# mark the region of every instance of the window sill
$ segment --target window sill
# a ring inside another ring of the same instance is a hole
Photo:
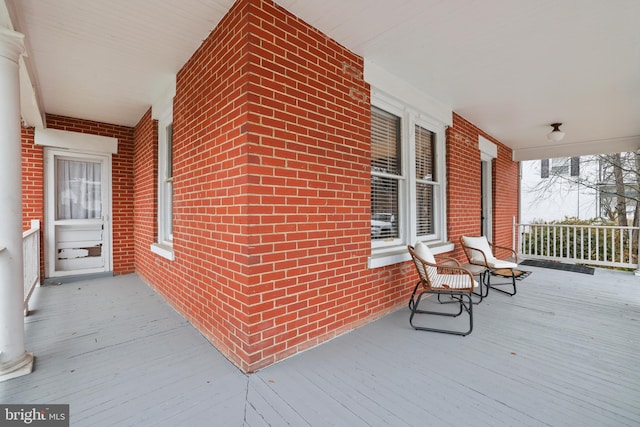
[[[368,258],[368,268],[370,269],[388,266],[399,263],[405,262],[411,259],[410,255],[405,245],[404,247],[373,254]],[[427,244],[435,256],[436,255],[452,251],[454,250],[454,243],[448,242],[435,242],[433,243]]]
[[[158,243],[152,243],[151,246],[151,252],[156,254],[171,261],[174,261],[174,252],[172,247],[170,246]]]

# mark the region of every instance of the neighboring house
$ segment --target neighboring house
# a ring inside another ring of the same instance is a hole
[[[520,188],[521,206],[521,223],[557,221],[569,217],[585,220],[600,218],[613,220],[616,201],[616,189],[612,165],[601,156],[585,156],[581,157],[565,157],[521,162],[521,179]],[[636,177],[633,153],[622,153],[625,188],[625,193],[630,199],[635,199],[635,185]],[[632,217],[636,204],[630,202],[627,206],[627,214]]]
[[[464,260],[458,241],[461,235],[489,234],[497,245],[511,246],[512,219],[518,216],[518,163],[512,160],[512,150],[449,109],[438,107],[394,76],[382,71],[269,0],[238,1],[177,74],[174,86],[131,128],[47,114],[47,129],[22,128],[24,225],[34,218],[44,222],[43,269],[46,277],[93,273],[137,273],[243,371],[251,372],[404,307],[416,277],[405,246],[419,240],[427,242],[435,252]],[[89,209],[75,214],[74,199],[80,193]],[[87,181],[86,188],[72,186]]]
[[[521,223],[529,223],[535,221],[555,221],[570,217],[585,219],[590,219],[598,216],[598,202],[595,191],[580,184],[580,176],[598,174],[598,169],[591,163],[582,162],[580,157],[564,157],[521,162],[520,206]]]

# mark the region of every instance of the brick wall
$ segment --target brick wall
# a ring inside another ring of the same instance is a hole
[[[173,225],[175,261],[171,262],[151,252],[149,247],[157,238],[157,122],[152,120],[150,112],[142,118],[135,130],[136,271],[231,359],[239,365],[246,355],[234,355],[244,352],[243,343],[248,341],[245,325],[246,308],[237,306],[243,302],[245,290],[240,246],[248,233],[241,223],[245,218],[247,201],[243,198],[243,178],[246,174],[246,130],[240,130],[246,122],[246,73],[244,69],[247,55],[246,8],[235,5],[179,73],[173,111],[174,182]]]
[[[461,261],[467,260],[459,244],[459,238],[463,235],[470,235],[475,236],[480,235],[481,189],[481,170],[480,151],[478,147],[478,129],[460,116],[454,113],[452,126],[447,129],[447,167],[448,183],[447,192],[448,230],[447,234],[450,241],[455,244],[454,254],[448,254]]]
[[[133,233],[133,128],[53,115],[47,115],[47,126],[50,128],[118,138],[118,153],[112,156],[112,188],[113,200],[112,204],[113,222],[113,261],[114,273],[119,274],[134,272]],[[34,130],[22,128],[23,211],[23,228],[28,229],[31,219],[39,219],[44,230],[44,147],[34,145]],[[42,233],[40,242],[44,242]]]
[[[250,271],[249,284],[250,328],[255,337],[249,356],[258,363],[273,362],[276,355],[285,356],[348,329],[367,315],[367,307],[374,312],[384,308],[383,303],[370,298],[366,305],[361,302],[376,290],[366,288],[368,272],[366,264],[370,249],[370,135],[368,130],[370,119],[369,88],[363,78],[363,60],[307,24],[266,1],[254,3],[249,19],[252,37],[250,49],[249,110],[250,153],[248,171],[253,178],[247,187],[249,198],[249,232],[253,240],[246,248]]]
[[[134,131],[134,156],[133,160],[134,174],[134,228],[135,232],[134,247],[134,258],[137,270],[149,274],[155,271],[154,261],[162,262],[162,258],[151,257],[150,247],[157,237],[157,170],[158,166],[157,123],[151,119],[151,108],[141,119]]]
[[[234,363],[250,372],[380,317],[405,305],[416,280],[411,262],[372,270],[366,268],[370,249],[370,115],[369,88],[363,77],[363,60],[269,0],[239,0],[178,73],[174,110],[174,262],[152,253],[149,247],[156,238],[157,129],[149,111],[135,128],[135,196],[136,270]],[[449,176],[452,235],[477,227],[479,214],[471,214],[466,202],[469,195],[469,177],[480,173],[476,128],[457,117],[448,137],[453,150],[448,159],[452,168],[461,168]],[[475,131],[475,146],[467,141]],[[479,178],[476,190],[479,210]]]
[[[448,238],[457,245],[452,256],[462,261],[467,259],[459,245],[459,238],[463,235],[481,235],[480,223],[481,201],[481,161],[477,138],[481,135],[497,145],[498,149],[498,156],[493,162],[493,196],[493,240],[496,245],[511,247],[512,239],[512,218],[518,215],[518,163],[512,161],[512,150],[459,115],[454,112],[452,125],[447,132],[448,212]]]
[[[43,147],[34,145],[34,128],[21,128],[22,157],[22,198],[23,220],[23,230],[29,230],[31,220],[40,220],[42,225],[44,219],[44,183],[43,170],[44,166],[43,151]]]
[[[150,158],[154,142],[148,135],[153,124],[147,114],[136,128],[136,240],[145,236],[136,257],[136,270],[209,338],[224,353],[245,371],[252,371],[386,314],[405,302],[407,265],[368,271],[367,260],[370,251],[369,160],[369,88],[363,79],[363,60],[268,0],[238,1],[177,76],[177,93],[174,102],[174,262],[169,262],[148,251],[154,214],[137,212],[140,201],[151,208],[151,188],[157,176],[141,158]]]
[[[40,277],[44,277],[44,241],[44,178],[43,174],[44,168],[44,152],[43,147],[34,145],[34,128],[25,128],[21,128],[22,176],[22,221],[23,231],[30,229],[32,220],[40,220]]]
[[[493,175],[493,239],[497,245],[508,247],[512,247],[513,241],[513,218],[519,219],[519,163],[512,161],[512,150],[502,144],[498,144],[498,158],[494,160]],[[504,253],[502,256],[506,256],[511,254]]]

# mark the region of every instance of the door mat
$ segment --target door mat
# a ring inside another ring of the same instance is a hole
[[[525,271],[517,269],[498,269],[490,271],[492,275],[510,278],[515,275],[516,280],[521,280],[525,278],[531,274],[531,271]]]
[[[580,265],[563,263],[551,261],[535,260],[525,260],[521,262],[520,261],[519,265],[524,265],[566,271],[594,275],[595,270],[593,267],[589,267]]]

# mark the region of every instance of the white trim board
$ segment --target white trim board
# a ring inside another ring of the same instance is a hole
[[[478,139],[478,147],[481,153],[481,160],[486,161],[490,161],[493,159],[497,158],[497,145],[480,135]]]
[[[453,112],[452,108],[436,99],[423,92],[369,60],[365,58],[364,63],[364,73],[365,81],[370,84],[373,97],[380,92],[387,94],[402,101],[404,103],[418,109],[422,113],[426,114],[438,120],[448,126],[451,126],[453,122]]]
[[[40,129],[36,128],[35,133],[34,142],[37,145],[73,150],[81,152],[87,152],[106,154],[116,154],[118,149],[118,139],[113,137],[108,137],[91,134],[53,129]]]

